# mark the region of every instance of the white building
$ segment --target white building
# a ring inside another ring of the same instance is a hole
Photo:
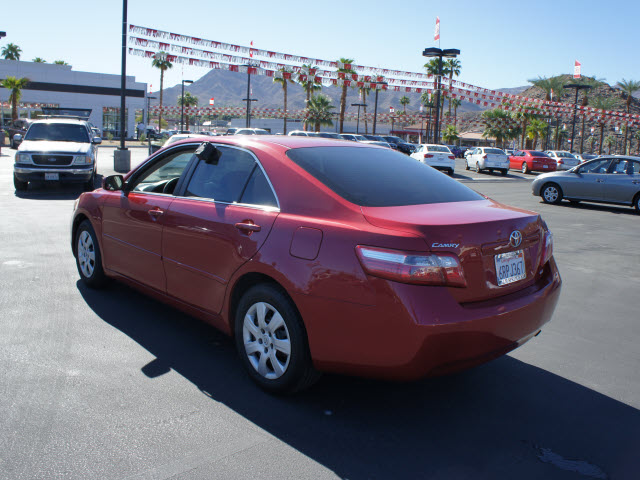
[[[103,132],[114,132],[118,130],[120,115],[120,99],[121,79],[119,75],[74,71],[71,66],[0,59],[0,81],[10,76],[18,78],[28,78],[30,81],[27,87],[23,89],[20,104],[44,104],[65,108],[91,108],[92,112],[89,121]],[[126,88],[127,132],[129,136],[135,136],[135,111],[143,111],[146,107],[147,83],[135,82],[135,76],[126,76]],[[5,118],[7,118],[7,108],[9,93],[6,89],[0,87],[0,101],[3,105]],[[19,110],[22,116],[31,117],[31,111],[38,110],[37,106]]]

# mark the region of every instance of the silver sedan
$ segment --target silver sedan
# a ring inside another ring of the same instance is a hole
[[[545,203],[559,204],[564,198],[574,203],[584,201],[634,206],[640,214],[640,157],[612,155],[601,157],[581,164],[567,171],[555,172],[541,175],[536,178],[532,184],[532,194],[541,197]]]

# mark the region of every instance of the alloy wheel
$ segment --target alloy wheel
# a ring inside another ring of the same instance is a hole
[[[554,203],[558,201],[559,193],[556,187],[552,185],[545,187],[544,191],[543,192],[543,199],[549,203]]]
[[[85,277],[90,278],[94,273],[96,262],[95,247],[91,236],[88,231],[85,230],[81,232],[78,238],[77,252],[79,265],[82,273]]]

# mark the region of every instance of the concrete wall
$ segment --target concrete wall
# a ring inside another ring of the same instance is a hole
[[[26,77],[32,82],[100,88],[115,88],[120,89],[120,75],[73,71],[72,66],[7,60],[0,59],[0,79],[4,79],[9,76],[20,78]],[[61,107],[74,108],[92,108],[92,113],[89,121],[102,131],[103,127],[103,107],[120,107],[119,91],[116,95],[107,94],[50,91],[23,89],[20,103],[42,103],[57,104]],[[127,75],[126,84],[127,89],[138,91],[144,97],[135,97],[127,96],[126,101],[128,111],[127,128],[129,136],[135,136],[135,111],[146,108],[146,99],[147,83],[135,82],[135,77]],[[9,94],[7,90],[0,87],[0,101],[7,104]]]

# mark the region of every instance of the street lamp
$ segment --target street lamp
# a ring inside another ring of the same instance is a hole
[[[579,84],[568,84],[563,86],[563,88],[570,89],[575,89],[575,97],[574,108],[573,121],[571,141],[571,153],[573,153],[574,149],[575,125],[576,121],[577,107],[578,95],[580,90],[584,89],[588,89],[592,88],[591,85]]]
[[[249,63],[241,66],[248,68],[247,69],[248,78],[247,83],[247,98],[241,100],[247,102],[246,113],[246,128],[250,128],[250,120],[251,102],[258,100],[256,99],[251,99],[250,76],[251,75],[250,70],[254,65]]]
[[[378,97],[379,89],[376,84],[375,99],[374,115],[373,128],[373,135],[377,134],[376,133],[377,115],[377,113]],[[384,82],[377,82],[381,85],[388,85],[388,83],[383,81]]]
[[[0,38],[6,37],[6,32],[2,31],[0,31]]]
[[[145,122],[148,128],[150,125],[150,102],[152,99],[156,99],[158,97],[151,96],[147,96],[147,109],[146,122]]]
[[[190,84],[195,83],[191,80],[185,80],[183,79],[181,83],[182,94],[181,99],[181,119],[180,128],[182,134],[182,130],[184,129],[184,87],[185,83]]]
[[[356,134],[360,133],[359,132],[359,123],[360,111],[360,107],[366,107],[367,105],[363,103],[353,103],[355,104],[351,104],[351,106],[356,106],[358,107],[357,122]]]
[[[442,57],[453,58],[461,54],[459,49],[442,49],[433,47],[431,48],[425,48],[422,55],[426,57],[431,57],[438,58],[437,94],[436,105],[436,114],[434,130],[434,144],[439,142],[439,133],[440,99],[440,94],[442,71]]]
[[[130,170],[130,153],[125,146],[126,120],[125,116],[126,98],[126,63],[127,41],[127,0],[123,0],[122,29],[121,64],[120,121],[120,147],[114,151],[114,170],[117,172],[126,172]]]

